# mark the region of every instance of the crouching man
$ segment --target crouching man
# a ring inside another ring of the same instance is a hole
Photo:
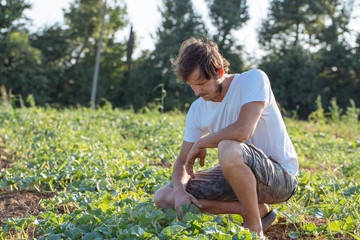
[[[244,220],[244,226],[257,233],[258,237],[263,237],[263,231],[270,226],[277,216],[275,210],[269,211],[268,204],[280,203],[288,200],[295,191],[297,183],[296,177],[298,170],[298,163],[296,153],[287,132],[270,85],[269,79],[263,71],[255,69],[239,74],[228,74],[229,63],[219,52],[217,46],[214,42],[191,38],[182,43],[178,58],[173,65],[179,81],[188,84],[199,98],[193,102],[187,114],[184,138],[179,155],[173,166],[172,182],[158,190],[153,197],[157,207],[165,209],[173,207],[180,213],[180,205],[187,203],[194,204],[203,212],[215,214],[240,214]],[[200,165],[203,167],[207,148],[218,148],[218,154],[219,166],[194,173],[193,166],[196,159],[200,159]]]

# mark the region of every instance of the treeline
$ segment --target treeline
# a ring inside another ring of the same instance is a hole
[[[354,0],[271,0],[268,11],[258,31],[258,40],[261,47],[267,54],[255,64],[269,75],[274,92],[281,107],[290,112],[295,110],[300,117],[306,117],[317,108],[315,101],[320,95],[325,107],[330,106],[331,100],[337,99],[337,105],[344,109],[353,101],[359,107],[360,99],[360,33],[349,30],[354,4]],[[201,14],[195,11],[191,0],[163,0],[159,8],[162,19],[154,37],[156,49],[143,51],[140,57],[134,59],[132,53],[141,42],[136,40],[136,32],[130,32],[128,39],[122,40],[115,36],[129,28],[126,6],[123,1],[111,0],[107,2],[96,104],[102,104],[109,101],[115,107],[132,107],[136,110],[154,104],[166,110],[173,109],[185,110],[195,98],[190,88],[185,85],[178,84],[171,68],[171,62],[175,57],[182,42],[192,36],[198,37],[205,36],[217,42],[222,53],[229,60],[232,73],[248,70],[253,59],[249,59],[243,48],[236,40],[234,33],[249,22],[248,0],[205,0],[213,28],[215,33],[210,34]],[[26,26],[28,20],[23,17],[24,10],[31,7],[25,0],[0,0],[0,83],[18,99],[26,99],[30,94],[35,100],[37,105],[68,106],[83,105],[89,107],[95,59],[102,17],[103,0],[74,0],[64,12],[65,25],[56,24],[44,28],[35,33],[30,33]]]

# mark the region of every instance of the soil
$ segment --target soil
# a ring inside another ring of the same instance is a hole
[[[290,240],[289,234],[292,232],[298,232],[298,230],[296,230],[301,228],[301,227],[299,223],[293,223],[288,220],[284,217],[280,217],[279,219],[278,217],[278,222],[269,227],[264,233],[266,237],[270,240]],[[315,217],[311,216],[307,216],[304,222],[305,223],[312,223],[319,227],[327,223],[325,219],[319,219]],[[321,239],[321,236],[311,236],[307,237],[303,237],[299,239]]]
[[[43,209],[40,204],[42,199],[46,199],[51,197],[55,194],[47,193],[41,193],[33,191],[19,191],[17,192],[10,192],[8,193],[4,192],[0,193],[0,226],[3,225],[5,220],[9,218],[20,218],[28,216],[37,216]]]
[[[271,226],[264,232],[265,236],[272,240],[283,240],[292,239],[289,237],[289,233],[293,231],[296,231],[296,228],[300,226],[299,225],[298,223],[292,224],[294,223],[290,223],[283,217],[279,218],[278,217],[278,222],[275,224],[274,224]]]
[[[52,193],[41,193],[34,191],[29,191],[27,190],[11,192],[6,192],[2,189],[0,189],[0,226],[5,225],[5,221],[9,218],[21,218],[29,216],[37,216],[43,209],[40,204],[42,199],[46,199],[55,195]],[[0,171],[5,168],[10,168],[14,162],[13,157],[14,159],[15,154],[9,153],[4,147],[4,140],[0,138]],[[34,232],[31,225],[28,230],[30,232]],[[2,177],[0,172],[0,182]],[[15,234],[14,230],[11,234]]]

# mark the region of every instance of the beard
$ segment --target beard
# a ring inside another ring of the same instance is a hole
[[[221,93],[223,88],[222,83],[219,83],[217,86],[217,93]]]
[[[214,99],[216,99],[221,93],[223,89],[223,87],[222,83],[218,83],[220,84],[217,84],[216,92],[201,94],[200,97],[201,97],[206,101],[214,101]]]

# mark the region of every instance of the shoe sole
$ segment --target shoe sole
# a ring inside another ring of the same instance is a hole
[[[276,219],[278,214],[277,214],[276,210],[271,210],[266,216],[261,219],[263,231],[264,231],[269,228]]]

